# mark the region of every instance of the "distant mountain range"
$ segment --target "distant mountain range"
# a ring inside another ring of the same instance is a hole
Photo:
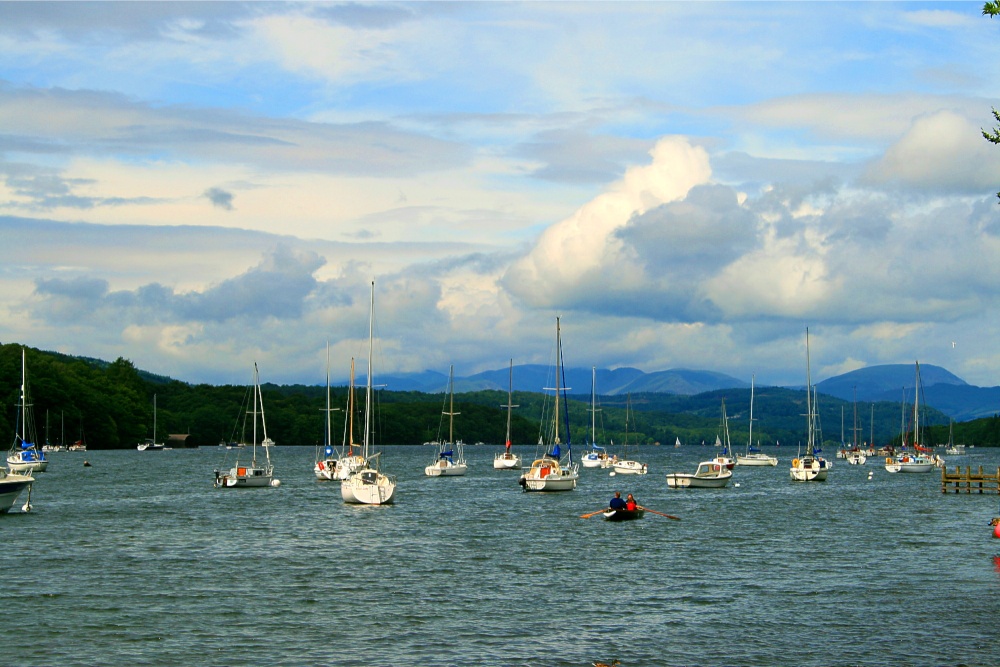
[[[734,388],[749,389],[749,383],[722,373],[685,369],[674,369],[649,373],[634,368],[604,369],[567,368],[565,372],[569,394],[590,394],[594,376],[597,393],[603,396],[648,393],[660,393],[689,396],[711,391]],[[920,373],[923,390],[921,401],[940,410],[959,422],[994,415],[1000,412],[1000,387],[978,387],[967,383],[942,367],[921,364]],[[912,402],[916,377],[915,366],[909,363],[868,367],[823,380],[816,385],[818,392],[848,401]],[[392,391],[415,391],[429,393],[441,393],[447,390],[448,375],[434,371],[377,377],[379,384]],[[513,368],[513,390],[536,392],[554,386],[553,369],[546,365],[520,365]],[[455,393],[485,390],[507,391],[508,387],[509,369],[503,368],[455,378]]]
[[[568,393],[589,395],[596,375],[596,393],[600,395],[622,395],[628,393],[665,393],[683,395],[693,395],[722,388],[749,388],[750,384],[727,375],[713,372],[678,369],[648,373],[628,367],[611,370],[571,368],[565,369],[565,383]],[[431,393],[439,393],[447,391],[448,375],[433,371],[378,377],[378,382],[393,391],[417,391]],[[554,370],[548,365],[521,365],[513,367],[513,390],[537,392],[555,386]],[[509,368],[481,372],[467,377],[455,377],[455,393],[487,390],[507,391],[510,377]]]

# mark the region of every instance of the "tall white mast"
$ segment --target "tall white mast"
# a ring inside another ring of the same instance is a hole
[[[363,443],[365,460],[367,460],[369,455],[371,410],[372,394],[372,378],[373,334],[374,306],[374,280],[371,284],[370,311],[369,348],[367,367],[366,400],[364,441]]]

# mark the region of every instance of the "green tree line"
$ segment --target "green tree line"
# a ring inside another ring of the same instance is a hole
[[[191,384],[141,371],[124,358],[109,362],[25,348],[30,404],[39,443],[84,440],[90,449],[130,448],[153,435],[153,403],[156,399],[156,438],[163,442],[169,434],[188,434],[188,446],[204,446],[251,437],[242,431],[248,386]],[[569,437],[561,423],[562,440],[582,449],[592,442],[605,446],[672,444],[678,438],[685,444],[713,444],[717,436],[723,437],[722,403],[725,399],[731,443],[742,450],[749,436],[750,390],[729,389],[688,396],[650,393],[599,397],[595,411],[591,409],[590,396],[569,396],[560,410],[568,414]],[[373,438],[378,445],[409,445],[448,438],[448,426],[443,395],[381,390],[373,393]],[[268,435],[280,445],[322,445],[325,437],[325,386],[263,384],[262,391]],[[754,442],[794,446],[805,439],[805,391],[764,386],[754,392]],[[503,444],[507,421],[507,392],[481,391],[455,395],[454,437],[468,443]],[[553,396],[541,393],[513,392],[510,437],[515,445],[537,443],[552,419]],[[0,426],[12,440],[18,425],[21,376],[21,344],[0,344]],[[874,431],[876,446],[899,442],[907,410],[898,403],[857,403],[860,426],[859,442],[867,442]],[[839,446],[842,414],[845,420],[845,441],[851,442],[854,405],[820,394],[818,411],[824,446],[829,452]],[[988,447],[1000,442],[1000,416],[954,424],[954,442]],[[348,388],[331,387],[332,444],[341,445],[349,419],[345,411]],[[926,414],[928,444],[948,442],[949,419],[931,408]],[[355,442],[360,442],[363,416],[354,414]],[[355,404],[364,407],[364,389],[357,389]]]

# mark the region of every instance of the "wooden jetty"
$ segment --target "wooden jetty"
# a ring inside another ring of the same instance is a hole
[[[966,466],[963,473],[961,466],[955,466],[954,472],[949,472],[945,466],[941,468],[941,487],[942,493],[952,492],[957,493],[964,492],[968,494],[974,493],[995,493],[1000,494],[1000,466],[995,473],[985,473],[982,466],[978,466],[978,472],[973,472],[971,466]]]

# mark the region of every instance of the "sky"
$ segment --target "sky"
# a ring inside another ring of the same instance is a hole
[[[333,379],[348,377],[351,356],[366,360],[372,281],[377,335],[376,373],[449,372],[462,376],[513,364],[551,363],[559,319],[566,365],[575,367],[712,370],[767,386],[805,383],[807,326],[812,381],[879,364],[935,364],[980,387],[1000,383],[1000,148],[982,139],[1000,105],[1000,20],[982,16],[982,2],[676,2],[378,3],[0,2],[0,341],[108,360],[124,357],[142,369],[194,383],[246,383],[256,360],[263,382],[324,383],[328,345]]]

